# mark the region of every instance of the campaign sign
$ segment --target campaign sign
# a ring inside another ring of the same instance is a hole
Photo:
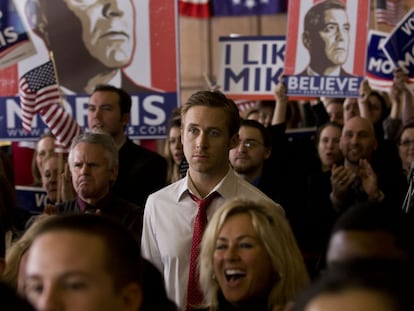
[[[175,107],[176,93],[159,93],[157,94],[138,94],[132,96],[131,118],[126,130],[126,134],[132,139],[145,137],[162,138],[167,135],[168,119]],[[39,115],[35,116],[32,122],[32,127],[30,132],[26,132],[23,128],[22,121],[22,113],[20,105],[20,101],[18,97],[0,97],[0,140],[8,140],[12,141],[27,140],[35,140],[44,133],[50,131],[44,123]],[[87,114],[88,96],[71,96],[69,95],[64,98],[63,104],[67,112],[76,120],[80,127],[87,128]]]
[[[21,60],[30,56],[36,53],[35,47],[30,39],[28,32],[19,15],[12,0],[2,0],[0,4],[0,69],[2,69],[17,63]]]
[[[217,84],[220,86],[220,90],[229,97],[235,99],[274,99],[273,91],[283,71],[284,66],[285,48],[285,37],[281,36],[243,36],[236,37],[221,37],[219,40],[220,52]]]
[[[389,91],[393,82],[394,75],[393,74],[395,67],[393,63],[387,56],[384,52],[383,47],[388,35],[387,33],[372,30],[369,32],[368,47],[367,52],[366,75],[371,87],[378,90],[385,91]]]
[[[365,50],[368,30],[369,14],[369,0],[340,1],[335,4],[335,8],[331,7],[329,2],[317,0],[289,0],[284,80],[287,87],[288,96],[313,97],[323,96],[330,97],[358,97],[359,86],[364,76],[366,56]],[[360,47],[365,47],[362,53]]]
[[[15,186],[17,201],[19,207],[28,211],[33,214],[40,214],[43,210],[44,206],[46,206],[47,195],[45,191],[41,188],[37,187],[19,186]]]
[[[108,84],[125,89],[133,98],[133,109],[131,113],[131,124],[128,128],[128,135],[134,139],[152,139],[165,138],[166,121],[172,110],[179,105],[178,37],[177,0],[124,0],[102,1],[54,1],[18,0],[15,4],[30,35],[37,50],[36,54],[21,61],[6,73],[0,71],[0,106],[11,101],[12,108],[2,107],[1,122],[1,136],[4,140],[12,138],[4,132],[10,129],[5,123],[16,124],[16,130],[21,130],[20,123],[15,120],[5,120],[15,108],[14,103],[18,103],[19,81],[25,74],[53,59],[55,65],[57,81],[68,105],[73,108],[73,115],[81,127],[87,126],[83,119],[84,109],[75,109],[85,103],[87,94],[91,93],[97,84]],[[43,124],[34,124],[32,134],[42,130]],[[23,138],[18,135],[17,139]]]
[[[389,59],[393,61],[394,65],[403,69],[411,78],[414,77],[414,9],[412,9],[397,25],[394,29],[389,35],[384,44],[384,51],[389,58]]]

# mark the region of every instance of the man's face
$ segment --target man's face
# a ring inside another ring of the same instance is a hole
[[[358,102],[356,98],[346,98],[343,105],[343,111],[344,121],[345,123],[352,118],[360,115],[358,104]]]
[[[346,61],[348,53],[349,41],[349,32],[350,26],[346,12],[340,9],[332,9],[325,11],[322,29],[318,33],[318,37],[321,41],[321,49],[322,47],[326,58],[324,61],[328,62],[331,65],[343,65]],[[322,54],[320,50],[316,52],[320,55]]]
[[[43,138],[37,143],[36,150],[36,162],[40,173],[41,173],[43,164],[43,160],[46,156],[51,155],[54,153],[55,143],[55,139],[52,137],[47,136]]]
[[[375,137],[374,131],[369,121],[360,117],[354,117],[345,123],[340,141],[340,147],[344,156],[347,161],[354,164],[358,164],[360,159],[370,159],[373,152],[377,148],[377,143]]]
[[[48,198],[52,201],[50,202],[56,202],[57,198],[57,191],[58,169],[58,158],[54,156],[47,159],[47,160],[43,162],[43,170],[41,175],[42,177],[42,185],[45,190],[46,190]]]
[[[330,121],[333,122],[343,125],[344,121],[343,109],[343,105],[342,103],[330,102],[326,107],[326,111],[328,114],[330,118]]]
[[[239,144],[235,148],[231,149],[229,155],[231,164],[236,172],[240,174],[250,174],[256,171],[262,167],[265,160],[269,157],[271,152],[269,148],[265,147],[263,143],[264,143],[260,130],[250,126],[242,126],[239,130]]]
[[[182,139],[185,156],[189,164],[190,175],[200,173],[210,177],[221,177],[227,172],[229,165],[229,150],[235,145],[238,136],[233,137],[229,137],[229,129],[228,120],[223,115],[223,110],[219,108],[215,108],[200,106],[194,106],[189,109],[184,116],[182,122]]]
[[[89,203],[94,204],[102,198],[109,192],[110,186],[117,176],[117,168],[115,167],[110,170],[108,161],[105,156],[106,152],[102,146],[98,144],[90,144],[82,142],[75,146],[72,152],[73,155],[70,163],[70,167],[72,178],[73,187],[80,198]]]
[[[90,96],[88,107],[88,128],[95,131],[102,131],[109,134],[115,139],[124,133],[126,124],[127,124],[129,118],[129,114],[125,114],[121,115],[121,111],[119,102],[120,100],[117,93],[109,91],[97,91]]]
[[[26,296],[37,310],[95,311],[126,310],[121,290],[115,290],[113,279],[107,270],[106,260],[107,254],[104,243],[99,237],[79,232],[61,230],[45,233],[39,236],[33,243],[30,249],[26,267],[25,277],[26,283]]]
[[[82,29],[82,40],[88,52],[105,66],[109,68],[117,68],[127,66],[131,60],[134,49],[135,39],[134,25],[135,17],[135,13],[133,5],[130,0],[111,0],[107,1],[99,0],[64,0],[67,6],[80,21]]]

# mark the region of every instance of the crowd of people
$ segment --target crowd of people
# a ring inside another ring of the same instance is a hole
[[[412,243],[414,191],[414,98],[406,83],[407,75],[397,68],[390,94],[371,89],[367,79],[361,83],[358,98],[315,98],[305,102],[289,100],[282,78],[274,92],[275,100],[259,102],[251,111],[243,114],[233,101],[217,90],[201,90],[194,93],[171,114],[162,155],[138,145],[124,133],[131,111],[131,97],[125,90],[111,85],[97,85],[90,95],[88,105],[88,130],[82,133],[78,127],[67,152],[61,148],[58,138],[49,132],[37,141],[32,168],[33,185],[45,191],[47,199],[41,213],[34,215],[18,204],[14,186],[13,166],[7,156],[0,154],[0,298],[5,295],[23,310],[207,310],[211,311],[236,310],[340,310],[341,306],[389,311],[413,310],[409,292],[403,285],[411,279],[414,250]],[[307,128],[298,136],[290,129]],[[315,62],[308,70],[315,71]]]
[[[369,305],[382,298],[385,310],[408,310],[410,300],[402,287],[392,288],[385,280],[399,283],[410,278],[413,255],[411,209],[408,200],[414,146],[413,115],[408,115],[414,103],[401,72],[397,71],[389,102],[385,94],[372,90],[366,80],[360,85],[360,98],[322,98],[303,103],[289,101],[282,79],[275,89],[274,105],[259,105],[254,108],[262,118],[255,120],[254,113],[242,115],[233,101],[217,90],[197,91],[171,115],[163,157],[155,152],[141,149],[124,134],[131,99],[124,90],[109,86],[100,86],[91,94],[88,115],[90,130],[75,136],[67,154],[56,151],[57,139],[50,133],[39,139],[33,159],[33,184],[45,190],[47,198],[43,213],[33,216],[18,205],[13,187],[13,170],[9,159],[2,153],[0,181],[1,257],[1,280],[22,307],[43,310],[58,308],[88,310],[334,310],[343,300]],[[291,106],[299,107],[300,114],[311,114],[299,122],[311,132],[300,136],[292,136],[287,125]]]

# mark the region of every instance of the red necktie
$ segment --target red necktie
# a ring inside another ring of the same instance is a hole
[[[204,199],[200,199],[194,195],[190,194],[191,198],[197,203],[198,209],[194,224],[191,252],[190,263],[189,276],[187,292],[187,305],[186,310],[191,310],[196,307],[201,303],[203,299],[203,295],[199,287],[199,277],[197,269],[197,260],[199,256],[200,250],[200,245],[204,231],[207,225],[207,214],[206,212],[209,205],[218,195],[218,192],[214,192]]]

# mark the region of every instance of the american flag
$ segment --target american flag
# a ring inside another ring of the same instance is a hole
[[[51,131],[54,135],[59,145],[65,149],[69,147],[72,141],[76,136],[80,134],[81,130],[80,126],[78,124],[69,113],[65,110],[63,106],[55,103],[46,108],[41,110],[40,114],[45,124],[49,127]]]
[[[42,109],[54,104],[58,104],[60,96],[59,89],[55,75],[53,63],[50,61],[37,67],[24,74],[19,80],[19,95],[21,103],[23,124],[24,129],[29,132],[31,129],[32,120],[34,115]]]
[[[393,26],[397,25],[400,20],[402,19],[406,12],[404,5],[404,0],[376,0],[376,11],[375,9],[376,22],[378,24],[384,24],[388,25]]]
[[[30,131],[33,116],[39,112],[44,122],[49,128],[56,138],[57,144],[65,148],[69,146],[74,137],[80,133],[81,128],[68,112],[63,107],[60,102],[60,90],[56,78],[53,63],[50,61],[40,66],[35,68],[28,72],[20,79],[19,88],[19,92],[21,103],[23,118],[23,127],[26,131]]]

